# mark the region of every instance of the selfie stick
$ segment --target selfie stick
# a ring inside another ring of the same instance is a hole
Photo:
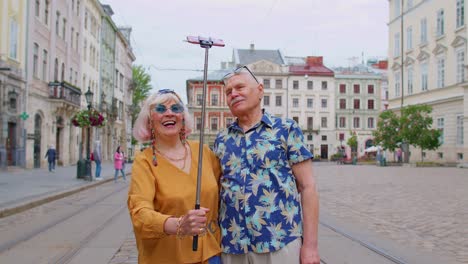
[[[199,145],[198,166],[197,177],[196,196],[195,209],[200,209],[200,202],[201,180],[202,169],[203,153],[204,131],[205,123],[206,101],[207,80],[208,58],[208,50],[213,46],[225,47],[224,41],[217,39],[208,38],[200,37],[188,36],[186,41],[192,44],[198,44],[205,49],[204,74],[203,82],[202,101],[201,124],[200,130]],[[193,242],[192,247],[193,251],[197,251],[198,247],[198,235],[193,236]]]

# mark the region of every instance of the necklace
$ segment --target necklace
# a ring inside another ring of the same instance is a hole
[[[168,156],[161,152],[157,149],[156,150],[157,154],[158,153],[167,159],[174,162],[178,162],[183,160],[183,164],[181,168],[182,170],[184,169],[186,165],[186,161],[187,155],[188,153],[187,148],[184,144],[184,153],[183,157],[179,158],[173,158]]]

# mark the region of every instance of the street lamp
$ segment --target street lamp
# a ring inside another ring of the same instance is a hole
[[[92,181],[92,173],[90,155],[90,126],[88,126],[87,129],[87,144],[86,148],[87,150],[87,154],[85,163],[86,171],[86,179]],[[88,105],[87,106],[89,112],[90,112],[92,107],[93,93],[90,89],[90,87],[88,87],[88,91],[85,94],[85,98]]]

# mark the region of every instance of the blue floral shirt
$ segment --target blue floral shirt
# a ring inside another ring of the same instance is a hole
[[[250,252],[262,253],[276,251],[302,235],[302,227],[300,198],[292,171],[291,166],[313,157],[304,143],[304,138],[301,130],[293,120],[283,120],[264,113],[260,123],[244,133],[237,122],[232,123],[228,128],[220,132],[215,141],[214,150],[221,162],[222,169],[219,217],[222,239],[222,248],[224,253],[239,254]]]

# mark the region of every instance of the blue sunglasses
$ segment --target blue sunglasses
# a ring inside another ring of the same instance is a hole
[[[169,107],[169,109],[174,113],[180,113],[184,112],[184,107],[180,104],[174,104]],[[160,114],[164,114],[168,109],[165,105],[161,104],[157,104],[154,108],[154,111]]]

